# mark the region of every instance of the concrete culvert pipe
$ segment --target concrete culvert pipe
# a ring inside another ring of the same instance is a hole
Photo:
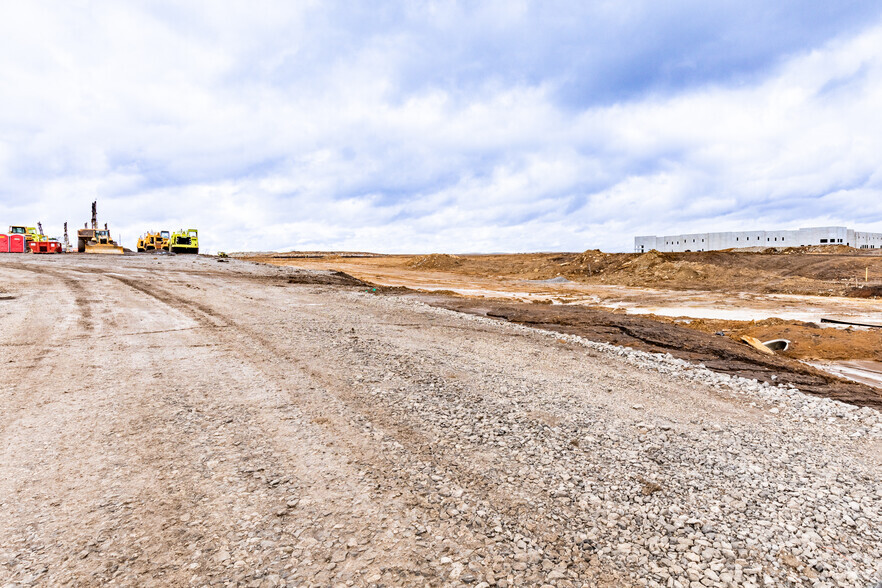
[[[790,345],[790,341],[785,339],[775,339],[763,343],[765,346],[774,351],[787,351]]]

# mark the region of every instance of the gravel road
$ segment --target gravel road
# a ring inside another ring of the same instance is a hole
[[[879,412],[714,373],[678,360],[426,306],[415,299],[379,296],[337,275],[199,256],[3,256],[0,260],[0,325],[4,334],[0,419],[0,586],[202,586],[671,586],[875,586],[882,578],[882,421]]]

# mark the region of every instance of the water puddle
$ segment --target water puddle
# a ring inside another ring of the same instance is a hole
[[[846,361],[840,361],[824,362],[814,361],[805,363],[824,371],[849,380],[879,388],[882,388],[882,362],[867,360],[848,360]]]

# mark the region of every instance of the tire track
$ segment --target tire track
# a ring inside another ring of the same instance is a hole
[[[213,340],[228,353],[233,353],[274,386],[282,388],[290,388],[291,374],[278,372],[267,368],[266,362],[259,357],[269,351],[262,346],[255,349],[254,343],[258,340],[252,333],[237,326],[233,321],[210,308],[195,301],[185,299],[165,288],[147,287],[135,280],[114,275],[110,277],[139,293],[147,296],[165,306],[182,313],[212,332]],[[283,403],[271,417],[277,422],[268,426],[273,429],[281,418],[306,424],[306,429],[315,429],[318,433],[312,440],[313,447],[308,448],[318,455],[326,453],[322,446],[341,445],[342,437],[338,434],[331,434],[321,426],[323,422],[318,412],[302,399],[298,399],[293,406],[305,417],[286,416],[286,407]],[[290,465],[282,465],[291,449],[286,447],[284,452],[262,452],[258,446],[242,444],[236,451],[242,456],[242,463],[251,463],[244,473],[259,471],[282,472],[266,476],[280,476],[290,469]],[[419,573],[420,563],[405,551],[390,560],[399,562],[396,566],[383,566],[394,570],[398,582],[409,583],[413,582],[424,583],[429,576]],[[319,456],[317,464],[315,458],[309,460],[317,469],[312,472],[304,472],[306,477],[334,479],[337,475],[330,472],[328,466],[320,463],[325,459]],[[380,487],[376,482],[352,480],[349,484],[364,488],[361,492]],[[401,490],[386,485],[386,504],[394,503]],[[308,510],[307,518],[312,518],[318,525],[324,515],[318,505]],[[240,427],[250,422],[258,423],[254,416],[242,416],[240,412],[236,419]],[[362,564],[356,574],[363,577],[369,575],[369,566]],[[285,508],[285,495],[279,495],[276,508]],[[357,469],[362,470],[367,463],[362,459],[357,461]],[[390,545],[389,550],[401,549],[399,545]],[[402,567],[400,562],[407,561],[411,563]],[[381,544],[384,539],[377,537],[377,543]],[[386,527],[378,521],[377,528]],[[394,511],[405,512],[405,507]],[[282,487],[270,489],[282,491]],[[245,348],[254,350],[245,353]],[[330,438],[322,442],[322,437]],[[349,536],[357,535],[355,531]]]
[[[181,297],[162,287],[147,288],[132,280],[111,275],[115,279],[174,308],[207,326],[225,326],[225,332],[216,332],[215,336],[226,340],[226,346],[283,388],[290,379],[292,367],[304,374],[337,401],[332,408],[328,397],[297,398],[297,406],[315,422],[326,423],[331,412],[337,412],[333,420],[334,436],[361,465],[368,468],[374,481],[391,495],[408,488],[407,504],[422,511],[425,525],[437,524],[450,505],[460,501],[449,496],[449,486],[463,488],[471,504],[467,511],[454,515],[456,528],[468,531],[463,539],[476,550],[482,550],[488,534],[499,538],[532,537],[532,543],[545,546],[545,551],[562,555],[549,558],[553,566],[576,563],[579,577],[602,580],[602,572],[594,555],[594,546],[578,537],[579,525],[578,521],[568,521],[552,497],[528,491],[528,484],[513,493],[511,489],[501,490],[497,476],[462,461],[460,456],[447,454],[437,449],[431,436],[422,431],[414,416],[373,401],[364,391],[354,392],[348,382],[312,365],[265,335],[257,326],[246,327],[218,311],[198,302]],[[378,425],[387,434],[381,445],[367,439],[365,428],[356,424],[365,422]],[[491,511],[496,517],[492,525],[487,521],[493,517],[475,517],[475,511]],[[285,358],[285,367],[280,368],[266,358]],[[403,370],[408,373],[418,373],[418,367],[411,362]],[[537,512],[536,503],[545,504],[541,512]],[[534,529],[543,529],[541,537]]]

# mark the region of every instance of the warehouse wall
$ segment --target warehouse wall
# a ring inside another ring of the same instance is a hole
[[[752,231],[703,233],[660,236],[635,236],[635,252],[645,252],[654,249],[668,252],[705,251],[736,248],[759,247],[783,247],[829,244],[838,244],[861,248],[882,248],[882,233],[859,232],[843,227],[814,227],[788,231]]]

